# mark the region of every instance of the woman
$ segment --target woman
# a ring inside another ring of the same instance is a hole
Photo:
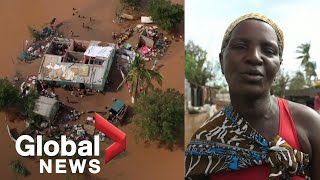
[[[305,106],[279,98],[270,95],[270,88],[280,67],[284,44],[282,31],[272,20],[261,14],[251,13],[240,17],[231,24],[225,34],[219,56],[222,71],[227,81],[229,88],[231,103],[205,122],[194,134],[186,150],[185,157],[185,176],[189,179],[289,179],[320,179],[320,138],[316,135],[320,128],[320,116],[313,110]]]

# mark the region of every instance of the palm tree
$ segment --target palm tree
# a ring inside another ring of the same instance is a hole
[[[302,44],[298,46],[298,50],[296,52],[300,54],[302,54],[298,57],[297,58],[297,59],[301,59],[302,60],[301,62],[301,66],[305,66],[310,59],[310,55],[309,52],[311,44],[309,43],[304,43],[306,44]]]
[[[316,70],[316,62],[307,62],[305,66],[305,70],[307,81],[310,85],[311,83],[311,77],[315,77],[317,80],[317,74],[315,70]]]
[[[301,66],[305,67],[304,68],[306,81],[309,86],[311,86],[311,79],[314,75],[315,78],[317,78],[316,69],[316,62],[314,62],[310,61],[310,55],[309,53],[311,44],[310,43],[306,43],[298,46],[298,50],[295,52],[302,54],[296,59],[301,59]]]
[[[138,96],[141,93],[147,93],[150,88],[153,89],[155,85],[151,84],[154,79],[161,87],[163,78],[161,74],[157,71],[145,68],[145,62],[140,56],[136,56],[136,57],[132,64],[128,73],[118,87],[118,89],[122,87],[125,82],[129,82],[130,86],[130,92],[133,98],[132,101],[134,104],[134,101]]]

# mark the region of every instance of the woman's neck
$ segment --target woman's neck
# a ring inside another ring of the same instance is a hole
[[[272,104],[274,101],[270,94],[265,95],[258,98],[251,98],[247,96],[241,95],[237,95],[230,93],[231,104],[235,112],[236,112],[247,121],[269,119],[273,116],[275,111],[270,107],[273,107]],[[256,122],[251,122],[254,123],[258,123]]]

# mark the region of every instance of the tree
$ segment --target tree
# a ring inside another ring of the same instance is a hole
[[[24,167],[20,160],[14,160],[12,161],[11,161],[10,165],[12,170],[13,170],[14,173],[19,174],[23,176],[26,176],[30,173],[29,172],[25,166]]]
[[[296,52],[300,54],[301,55],[297,57],[297,59],[301,59],[301,66],[303,66],[304,67],[306,82],[309,87],[311,86],[312,82],[311,83],[311,78],[313,77],[317,78],[316,69],[316,62],[314,62],[310,61],[311,57],[310,58],[310,53],[309,53],[311,45],[310,43],[305,43],[298,46],[298,50]]]
[[[315,77],[316,79],[317,75],[317,74],[315,70],[316,70],[316,62],[310,62],[310,61],[306,63],[305,66],[305,70],[307,81],[311,81],[311,77]],[[307,82],[310,84],[311,84],[311,82]]]
[[[171,4],[171,2],[167,0],[153,0],[150,2],[149,9],[148,7],[149,14],[152,18],[152,20],[159,24],[160,27],[167,31],[172,31],[175,27],[178,24],[183,20],[184,14],[183,6],[178,4]]]
[[[186,45],[185,50],[185,73],[186,79],[193,83],[195,83],[200,85],[204,85],[214,77],[213,72],[212,73],[213,68],[212,64],[208,61],[206,59],[207,52],[202,49],[197,45],[196,45],[191,41]]]
[[[163,141],[167,144],[172,144],[184,136],[184,96],[174,89],[168,89],[164,92],[158,89],[157,89],[148,95],[144,95],[139,98],[133,108],[134,110],[134,115],[132,119],[137,127],[137,135],[142,138],[146,140],[156,140]]]
[[[41,39],[41,35],[39,31],[38,31],[34,28],[30,26],[27,26],[29,32],[32,38],[33,38],[37,41]]]
[[[9,108],[14,106],[18,99],[19,94],[18,91],[8,79],[0,79],[0,111],[6,110]]]
[[[135,7],[138,6],[140,0],[121,0],[121,4],[127,4],[127,5]]]
[[[32,89],[26,96],[22,97],[21,102],[22,107],[21,108],[22,110],[29,119],[34,119],[34,118],[38,119],[37,115],[33,112],[35,107],[36,101],[39,97],[39,93],[36,90]]]
[[[304,77],[303,73],[299,71],[298,71],[295,76],[291,79],[289,88],[290,90],[294,90],[303,89],[306,83]]]
[[[283,97],[284,96],[285,90],[287,86],[290,79],[290,77],[287,73],[282,70],[280,70],[277,75],[274,82],[273,83],[272,88],[271,88],[273,92],[273,94],[274,94],[279,97]]]
[[[212,78],[213,86],[218,88],[221,89],[219,88],[227,89],[228,85],[225,78],[224,79],[224,75],[222,73],[221,69],[221,65],[219,61],[214,61],[213,70],[214,74],[214,78],[213,79]]]
[[[154,86],[151,81],[155,80],[161,87],[163,78],[161,74],[157,71],[149,69],[146,69],[145,66],[146,62],[139,56],[136,56],[135,60],[133,62],[127,75],[118,87],[118,89],[123,86],[124,82],[129,82],[130,86],[131,94],[133,97],[133,102],[142,92],[142,94],[146,94],[149,90],[154,88]]]
[[[310,55],[309,52],[311,44],[309,43],[304,43],[306,44],[302,44],[298,46],[298,50],[295,51],[300,54],[302,54],[296,58],[298,59],[301,59],[301,65],[303,66],[308,63],[310,59]]]

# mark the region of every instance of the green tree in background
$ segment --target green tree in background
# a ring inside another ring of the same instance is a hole
[[[289,88],[291,89],[289,90],[296,90],[303,89],[306,83],[304,77],[303,73],[299,71],[297,72],[296,72],[295,76],[291,79]]]
[[[177,91],[173,89],[169,89],[164,92],[158,89],[147,95],[144,95],[139,98],[134,106],[134,115],[132,119],[137,127],[137,136],[146,140],[154,140],[163,141],[167,144],[172,144],[183,138],[184,132],[184,96]]]
[[[313,77],[317,78],[316,67],[316,62],[307,62],[307,64],[305,66],[305,71],[307,80],[311,80],[311,77]]]
[[[286,88],[290,80],[290,77],[287,72],[284,72],[284,70],[280,70],[277,75],[274,82],[273,83],[272,87],[271,87],[273,94],[279,97],[284,97],[285,91]]]
[[[148,11],[150,16],[152,17],[152,20],[159,24],[159,26],[163,29],[167,31],[172,31],[175,27],[178,24],[182,21],[184,17],[184,13],[183,6],[179,4],[171,4],[171,1],[167,0],[152,0],[150,3]]]
[[[193,83],[195,83],[201,85],[205,85],[208,81],[212,80],[214,76],[212,63],[208,62],[206,58],[207,52],[197,45],[195,45],[191,40],[185,47],[185,75],[186,79]]]
[[[298,48],[296,52],[300,54],[301,55],[296,58],[301,60],[301,66],[304,67],[305,75],[306,82],[309,87],[312,85],[311,78],[313,77],[317,78],[316,69],[316,62],[314,62],[310,61],[311,57],[310,58],[310,53],[309,53],[311,45],[310,43],[305,43],[300,45],[296,48]]]
[[[4,111],[8,109],[9,108],[14,106],[18,99],[19,94],[18,91],[8,79],[0,79],[0,111]]]
[[[297,47],[299,49],[295,51],[301,55],[296,58],[299,59],[301,60],[301,65],[303,66],[307,64],[307,61],[308,63],[310,59],[310,55],[309,53],[311,45],[310,43],[306,43],[302,44]]]
[[[214,75],[214,77],[212,81],[213,83],[213,87],[215,87],[219,89],[221,89],[221,88],[226,90],[228,87],[228,85],[223,74],[222,73],[221,69],[221,65],[219,61],[214,61],[213,69]]]

